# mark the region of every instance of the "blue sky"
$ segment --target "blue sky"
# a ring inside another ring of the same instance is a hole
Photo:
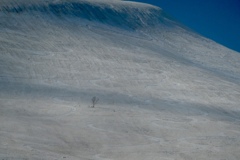
[[[239,52],[240,54],[240,0],[135,0],[135,1],[153,4],[158,6],[164,10],[165,12],[169,14],[180,22],[185,25],[204,36],[209,38],[219,43]]]

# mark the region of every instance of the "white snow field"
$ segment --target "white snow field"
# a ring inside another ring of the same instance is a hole
[[[224,47],[191,31],[173,20],[159,8],[145,4],[115,0],[34,0],[0,0],[0,160],[159,160],[240,160],[240,54]],[[96,96],[100,101],[91,109],[91,99]]]

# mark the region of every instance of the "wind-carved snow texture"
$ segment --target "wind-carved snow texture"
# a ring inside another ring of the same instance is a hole
[[[240,54],[226,48],[193,32],[171,19],[159,8],[150,5],[132,2],[103,0],[66,1],[28,0],[14,1],[0,0],[0,159],[8,160],[31,159],[53,160],[57,159],[82,160],[148,160],[152,159],[171,160],[175,159],[182,160],[202,159],[215,160],[224,159],[239,160],[240,132]],[[91,109],[91,100],[95,95],[100,101]]]
[[[20,13],[29,12],[31,13],[37,11],[46,14],[52,14],[59,17],[80,17],[92,21],[96,21],[113,25],[116,25],[122,27],[126,27],[132,29],[140,28],[148,26],[154,26],[160,22],[164,22],[165,21],[163,16],[160,15],[164,14],[161,9],[156,7],[150,6],[145,6],[143,10],[143,5],[133,5],[128,2],[122,3],[106,3],[94,1],[93,2],[89,1],[54,1],[50,3],[32,4],[25,4],[14,6],[16,5],[10,6],[5,6],[1,7],[1,11],[9,13]]]

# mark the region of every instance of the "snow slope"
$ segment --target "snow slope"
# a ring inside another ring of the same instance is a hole
[[[178,159],[227,159],[236,160],[240,159],[239,149],[240,141],[240,54],[226,48],[191,31],[173,20],[159,8],[150,5],[126,1],[94,0],[60,0],[56,1],[38,0],[28,0],[14,1],[0,0],[0,159],[40,159],[53,160],[57,159],[84,160],[144,160],[161,159],[165,160]],[[91,100],[95,96],[100,99],[95,108],[89,108]]]

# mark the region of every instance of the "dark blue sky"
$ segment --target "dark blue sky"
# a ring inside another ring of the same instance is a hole
[[[161,8],[167,13],[176,19],[180,22],[185,25],[204,36],[209,38],[219,43],[239,52],[240,54],[240,0],[134,0],[140,2],[148,3],[159,6]]]

